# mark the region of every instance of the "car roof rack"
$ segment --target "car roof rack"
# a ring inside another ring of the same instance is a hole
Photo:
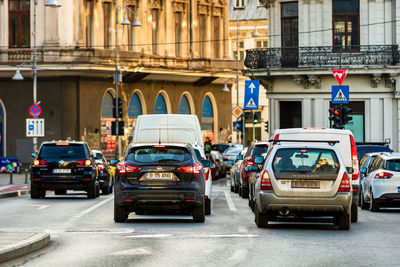
[[[282,142],[302,143],[328,143],[330,145],[334,145],[340,142],[341,141],[335,140],[295,140],[283,139],[279,139],[273,140],[275,139],[270,139],[269,142],[273,142],[271,143],[276,144]]]

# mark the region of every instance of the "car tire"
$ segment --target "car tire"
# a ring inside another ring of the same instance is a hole
[[[211,213],[211,199],[207,198],[205,200],[205,215],[210,215]]]
[[[235,190],[233,185],[230,186],[230,191],[233,192],[235,191],[233,190]]]
[[[128,213],[125,207],[118,206],[114,204],[114,221],[118,223],[125,222],[127,221],[128,217]]]
[[[65,195],[67,192],[67,190],[55,190],[55,195]]]
[[[202,205],[195,207],[193,211],[192,210],[193,221],[199,223],[203,223],[205,220],[205,204],[203,203]]]
[[[106,195],[111,193],[110,190],[110,181],[107,180],[103,186],[101,188],[102,195]]]
[[[380,206],[376,201],[374,198],[372,191],[371,193],[370,204],[369,209],[370,211],[375,212],[379,211],[380,207]]]
[[[96,187],[96,198],[100,196],[100,184],[98,183]]]
[[[242,196],[242,188],[240,184],[238,186],[238,195],[241,196]]]
[[[351,226],[351,214],[346,213],[348,212],[344,212],[340,214],[338,220],[338,225],[340,230],[349,230]]]
[[[97,186],[93,183],[92,183],[88,186],[87,191],[87,198],[92,199],[96,198],[97,194]]]
[[[248,188],[242,188],[242,192],[241,197],[245,199],[249,198],[249,192]]]
[[[239,186],[235,184],[234,187],[234,193],[239,193]]]
[[[41,197],[41,190],[36,186],[38,185],[32,184],[31,185],[31,198],[33,199],[37,199]]]
[[[360,207],[362,210],[368,210],[369,206],[367,202],[365,200],[363,192],[361,192]]]
[[[268,218],[267,214],[264,214],[260,212],[256,204],[255,207],[255,212],[254,210],[255,216],[255,222],[258,228],[268,228],[269,226],[268,222]]]
[[[353,204],[351,207],[351,222],[353,223],[357,223],[358,219],[358,206],[357,204]]]
[[[358,205],[360,208],[361,206],[361,199],[362,191],[360,188],[359,192],[359,196],[358,200],[359,198]]]

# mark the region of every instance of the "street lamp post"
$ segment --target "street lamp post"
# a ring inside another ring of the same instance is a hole
[[[141,24],[138,19],[137,14],[131,9],[127,7],[118,5],[118,1],[115,1],[115,28],[116,26],[115,33],[115,70],[114,74],[115,92],[116,96],[115,97],[115,116],[116,124],[115,122],[116,132],[116,147],[115,154],[117,159],[119,156],[119,115],[118,111],[119,107],[118,98],[119,98],[118,83],[123,81],[122,80],[122,76],[119,70],[118,69],[118,11],[120,10],[124,10],[124,9],[132,13],[136,18],[133,24],[132,25],[136,27],[141,26]],[[129,20],[127,18],[125,13],[123,21],[122,20],[121,25],[129,25],[131,24]]]

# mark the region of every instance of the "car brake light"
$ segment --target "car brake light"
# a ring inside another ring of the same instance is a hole
[[[185,173],[189,173],[200,174],[201,173],[202,165],[200,164],[194,164],[196,165],[192,165],[183,167],[179,167],[178,170],[181,172]]]
[[[98,169],[100,170],[104,170],[105,168],[104,164],[98,164]]]
[[[341,182],[339,186],[339,190],[337,191],[342,192],[350,192],[350,188],[351,186],[348,174],[346,173],[348,172],[344,172],[343,176],[342,177]]]
[[[227,158],[225,157],[221,157],[224,159],[222,160],[227,160]]]
[[[279,140],[279,134],[276,134],[274,138],[274,140]]]
[[[270,190],[272,191],[273,189],[270,179],[269,173],[265,170],[262,175],[261,182],[261,190]]]
[[[85,166],[90,166],[92,164],[91,160],[87,159],[86,161],[85,159]]]
[[[386,172],[379,172],[375,175],[375,179],[390,179],[393,175],[393,174]]]
[[[139,167],[133,166],[131,166],[123,163],[119,163],[118,165],[117,163],[117,169],[119,174],[132,173],[140,172],[138,171],[142,168]]]
[[[33,165],[36,166],[38,166],[40,164],[39,159],[38,161],[37,159],[33,161]]]
[[[167,146],[163,145],[155,145],[152,147],[159,148],[164,148]]]
[[[204,169],[205,177],[206,182],[208,180],[209,172],[209,167],[205,167]]]
[[[358,180],[359,176],[359,164],[357,151],[356,146],[356,142],[355,144],[354,137],[351,135],[350,135],[351,151],[352,165],[353,169],[352,180]]]

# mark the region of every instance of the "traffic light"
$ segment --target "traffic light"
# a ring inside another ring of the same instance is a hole
[[[348,114],[352,112],[352,109],[348,107],[343,106],[342,109],[342,124],[344,125],[348,124],[348,122],[352,120],[352,117]]]
[[[122,118],[122,101],[119,97],[118,100],[118,113],[116,113],[116,102],[114,98],[113,100],[113,117],[116,118]]]
[[[329,119],[332,123],[333,122],[332,128],[339,129],[343,129],[342,122],[342,112],[341,107],[337,108],[330,108],[329,111],[330,117],[329,115]]]
[[[267,132],[269,131],[269,122],[267,121],[265,121],[264,127],[264,131]]]
[[[253,113],[253,124],[257,124],[259,122],[258,117],[259,116],[255,113]]]
[[[119,121],[118,124],[118,135],[124,135],[124,121]],[[112,121],[111,129],[111,133],[112,135],[116,135],[117,131],[116,133],[116,121]]]

